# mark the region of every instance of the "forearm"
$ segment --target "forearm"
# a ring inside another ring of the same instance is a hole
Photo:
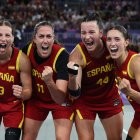
[[[69,77],[68,88],[72,90],[76,90],[80,87],[81,89],[81,82],[82,74],[82,70],[80,66],[78,70],[78,75],[75,75],[69,74]]]
[[[81,94],[81,80],[82,74],[81,67],[78,67],[78,71],[76,75],[74,74],[69,73],[69,77],[68,88],[68,92],[72,99],[77,99]]]
[[[69,76],[68,88],[72,90],[77,90],[79,87],[79,85],[77,81],[76,77],[72,76],[70,78]]]
[[[27,88],[29,89],[26,88],[26,89],[23,88],[22,92],[21,97],[23,100],[27,100],[30,99],[32,93],[32,89]]]
[[[81,94],[81,87],[80,80],[81,82],[80,78],[81,80],[80,76],[81,78],[81,72],[79,72],[78,75],[75,75],[69,74],[68,91],[68,92],[71,98],[73,99],[77,99]]]
[[[46,84],[50,93],[50,94],[52,98],[56,103],[60,104],[64,103],[66,96],[66,92],[63,91],[59,89],[55,82],[53,80],[46,83]]]
[[[128,96],[129,96],[139,104],[140,104],[140,92],[137,91],[132,89]]]

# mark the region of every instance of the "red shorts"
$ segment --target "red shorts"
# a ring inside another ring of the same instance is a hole
[[[40,102],[42,101],[31,100],[27,102],[25,110],[25,117],[30,118],[35,120],[44,121],[48,115],[51,110],[53,119],[63,119],[61,118],[66,119],[73,120],[74,112],[72,108],[73,107],[67,106],[63,107],[63,106],[56,104],[52,105],[54,104],[49,105],[51,104],[46,105],[48,104],[44,103]]]
[[[3,119],[3,123],[5,127],[21,128],[23,123],[24,117],[24,112],[23,114],[24,106],[22,102],[23,101],[18,100],[15,101],[7,103],[0,103],[0,119],[4,118]]]
[[[135,112],[133,122],[132,120],[131,126],[136,129],[138,129],[140,126],[140,112]]]
[[[99,111],[95,110],[81,109],[77,109],[76,112],[80,119],[82,119],[95,120],[97,113],[100,119],[105,119],[113,116],[121,112],[122,110],[122,108],[119,108],[115,109],[117,108],[110,110],[105,110]]]

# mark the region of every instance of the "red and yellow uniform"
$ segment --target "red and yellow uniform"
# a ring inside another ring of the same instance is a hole
[[[134,57],[139,54],[136,53],[131,51],[129,51],[128,55],[125,61],[121,66],[121,67],[118,68],[116,63],[116,73],[119,79],[125,78],[125,79],[129,80],[131,85],[132,89],[136,89],[135,90],[140,92],[140,91],[137,85],[136,81],[134,77],[131,73],[129,67],[130,67],[130,63],[133,58]],[[139,104],[128,96],[127,95],[128,100],[132,106],[135,112],[134,117],[134,118],[131,125],[133,125],[131,126],[137,129],[139,127],[140,127],[140,104]]]
[[[13,47],[13,50],[11,58],[9,61],[3,64],[0,64],[0,119],[4,118],[3,119],[3,122],[5,127],[9,127],[20,128],[22,127],[23,119],[23,106],[22,101],[21,99],[17,99],[17,97],[13,95],[12,85],[20,85],[20,81],[19,66],[19,60],[22,52],[18,50],[19,49]]]
[[[83,43],[81,43],[77,45],[77,46],[81,53],[84,61],[84,65],[82,69],[82,75],[81,92],[81,96],[75,101],[74,105],[76,106],[76,110],[80,118],[87,119],[95,119],[97,113],[101,119],[104,119],[112,116],[122,111],[122,102],[120,96],[118,92],[118,89],[115,82],[114,63],[109,54],[109,53],[106,48],[104,42],[104,53],[100,59],[96,59],[89,55]]]
[[[56,119],[62,118],[71,119],[72,113],[72,109],[70,106],[66,106],[68,105],[68,103],[66,103],[67,105],[65,106],[58,105],[58,104],[53,101],[50,94],[46,84],[45,83],[42,78],[42,71],[43,71],[45,66],[49,66],[53,68],[53,80],[55,81],[60,78],[61,79],[68,80],[65,76],[61,76],[57,70],[56,65],[57,61],[60,61],[60,63],[63,63],[63,60],[59,59],[58,58],[64,53],[65,49],[56,44],[53,45],[52,52],[48,59],[47,57],[46,60],[40,63],[37,63],[36,60],[35,55],[36,47],[34,44],[30,44],[28,48],[28,52],[27,53],[31,61],[32,65],[32,70],[33,88],[33,96],[28,102],[26,106],[26,117],[29,118],[42,121],[45,120],[50,110],[51,111],[52,111],[53,118]],[[59,67],[59,68],[61,72],[63,71],[63,67]],[[65,74],[65,73],[66,72],[62,73]]]

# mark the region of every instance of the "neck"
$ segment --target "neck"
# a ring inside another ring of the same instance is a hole
[[[116,58],[117,66],[120,67],[121,67],[121,66],[125,61],[126,60],[128,55],[128,51],[125,51],[117,60]]]
[[[104,45],[101,39],[99,43],[98,44],[98,45],[95,50],[92,54],[93,57],[96,58],[100,58],[103,54],[105,50]]]
[[[0,64],[3,64],[7,62],[11,59],[13,49],[12,51],[12,47],[10,47],[8,52],[4,55],[0,57]]]

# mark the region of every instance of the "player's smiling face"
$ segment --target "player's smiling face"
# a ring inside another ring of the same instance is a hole
[[[49,56],[51,54],[52,48],[54,41],[54,34],[53,30],[50,26],[44,25],[46,26],[40,26],[38,30],[37,31],[36,35],[34,37],[34,41],[37,47],[37,51],[40,57],[44,58]]]
[[[98,44],[99,43],[102,36],[102,30],[101,32],[97,23],[97,21],[90,21],[88,22],[82,22],[81,25],[81,37],[82,41],[86,47],[88,51],[89,52],[93,52],[96,48],[97,50]]]
[[[5,59],[7,56],[7,52],[9,55],[10,48],[9,50],[10,46],[12,46],[14,39],[14,37],[12,33],[12,28],[8,26],[4,25],[0,26],[0,59]]]
[[[113,29],[107,32],[107,39],[106,44],[107,42],[107,47],[110,53],[112,58],[115,59],[120,58],[126,51],[126,47],[128,46],[129,40],[124,38],[123,34],[119,31],[114,29]]]

